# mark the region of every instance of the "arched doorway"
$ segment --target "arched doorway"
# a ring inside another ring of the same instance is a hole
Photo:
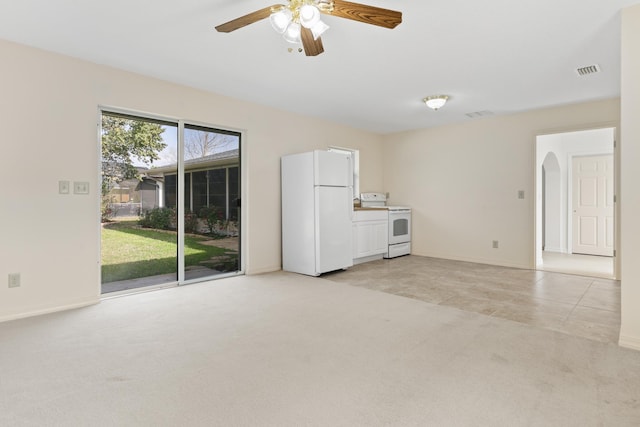
[[[615,278],[615,261],[614,257],[575,254],[572,246],[573,221],[572,214],[573,192],[572,171],[574,159],[585,156],[610,155],[614,152],[615,127],[545,135],[538,136],[536,140],[536,212],[535,261],[536,269],[569,273],[608,278]]]

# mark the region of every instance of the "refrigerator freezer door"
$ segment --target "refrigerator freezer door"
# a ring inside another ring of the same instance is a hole
[[[324,187],[320,186],[315,188],[316,208],[316,266],[318,274],[349,267],[353,265],[352,241],[352,191],[350,187]]]
[[[315,185],[328,186],[353,186],[353,176],[351,159],[347,154],[318,150],[314,151],[314,165]]]

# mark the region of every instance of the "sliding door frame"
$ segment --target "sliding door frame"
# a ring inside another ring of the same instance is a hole
[[[178,140],[177,155],[178,159],[177,178],[177,184],[176,188],[177,192],[176,210],[178,245],[177,253],[178,259],[178,285],[185,284],[185,262],[184,237],[185,231],[184,226],[185,206],[184,204],[185,196],[184,153],[184,130],[185,124],[184,120],[178,120]],[[189,184],[192,185],[191,179]]]
[[[97,129],[98,157],[97,162],[98,182],[102,181],[101,172],[102,165],[101,158],[102,131],[101,124],[103,114],[119,114],[137,118],[174,124],[177,126],[178,145],[177,149],[178,165],[177,171],[178,183],[176,187],[177,195],[176,207],[180,209],[177,219],[177,280],[173,282],[105,294],[100,293],[103,299],[116,296],[190,284],[232,277],[245,274],[246,266],[246,232],[244,224],[247,224],[246,200],[247,188],[246,183],[248,174],[246,170],[244,155],[246,144],[246,130],[185,119],[166,116],[105,105],[98,105]],[[184,130],[187,125],[237,133],[239,137],[239,186],[240,214],[238,218],[238,253],[239,259],[237,271],[199,278],[185,280],[185,252],[184,245],[185,241],[184,206],[185,197],[184,182],[185,178],[184,153]],[[97,220],[100,221],[100,192],[96,192]],[[101,289],[101,278],[99,274],[98,279],[98,288]],[[101,238],[99,234],[97,243],[100,247]]]

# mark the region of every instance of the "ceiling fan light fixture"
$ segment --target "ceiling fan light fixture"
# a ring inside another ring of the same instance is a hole
[[[306,28],[310,29],[314,27],[320,20],[320,12],[318,8],[314,6],[309,4],[304,4],[306,5],[301,6],[299,10],[299,16],[300,24]]]
[[[332,0],[315,0],[316,5],[321,12],[325,13],[329,13],[333,12],[334,8],[334,4]]]
[[[296,22],[290,22],[285,31],[282,37],[287,41],[291,43],[300,43],[301,41],[300,32],[301,34],[300,24]]]
[[[271,25],[277,33],[281,34],[286,41],[296,44],[300,43],[303,45],[297,49],[307,56],[316,56],[324,52],[323,44],[320,36],[330,27],[321,21],[322,14],[330,15],[381,27],[391,29],[402,23],[402,12],[344,0],[288,0],[283,4],[277,4],[259,9],[216,26],[216,31],[223,33],[230,33],[246,26],[268,18]]]
[[[437,111],[440,108],[445,105],[450,96],[445,95],[433,95],[435,96],[430,96],[423,98],[423,102],[430,108]]]
[[[317,40],[326,30],[330,28],[327,24],[320,20],[311,29],[312,35],[313,33],[314,40]]]
[[[270,15],[270,20],[271,24],[275,31],[279,33],[279,34],[283,34],[286,30],[288,26],[291,21],[292,15],[289,9],[284,8],[275,12]]]

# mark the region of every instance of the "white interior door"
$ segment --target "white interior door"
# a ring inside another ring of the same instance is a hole
[[[613,154],[594,156],[574,157],[572,164],[572,181],[573,185],[572,196],[573,215],[572,252],[591,255],[613,256],[614,240],[614,215],[613,192],[614,188],[613,169]]]

